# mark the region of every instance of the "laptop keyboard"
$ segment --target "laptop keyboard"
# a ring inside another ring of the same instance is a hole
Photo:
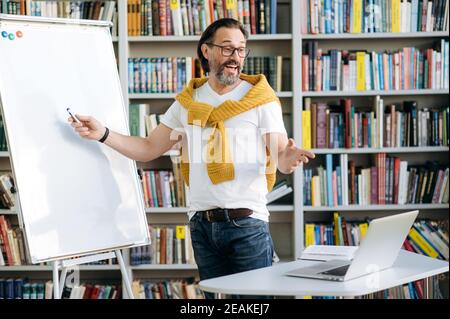
[[[330,275],[335,276],[345,276],[346,273],[350,265],[346,265],[344,266],[343,266],[328,270],[328,271],[321,272],[320,274]]]

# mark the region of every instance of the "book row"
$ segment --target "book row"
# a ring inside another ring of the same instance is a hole
[[[426,48],[406,47],[396,50],[376,52],[376,51],[369,52],[365,50],[341,50],[331,49],[327,52],[319,46],[318,41],[308,41],[306,47],[306,54],[302,54],[302,91],[359,91],[382,90],[449,89],[448,75],[449,65],[449,42],[443,39],[436,42],[433,48]]]
[[[301,2],[301,28],[303,34],[363,33],[394,32],[419,32],[448,31],[448,0],[328,0],[306,0]]]
[[[155,264],[195,264],[189,228],[187,225],[165,226],[153,226],[149,225],[149,228],[152,244],[144,246],[134,247],[130,249],[130,265]]]
[[[321,165],[314,169],[310,168],[304,170],[304,205],[320,207],[321,206],[331,207],[336,206],[358,205],[413,204],[429,203],[436,204],[448,203],[449,183],[449,168],[434,161],[428,161],[422,165],[408,165],[408,161],[402,161],[399,157],[389,156],[384,153],[375,154],[374,166],[366,167],[357,166],[354,160],[348,160],[348,154],[342,154],[338,155],[326,154],[325,159],[325,167]]]
[[[368,148],[403,147],[449,146],[449,107],[419,107],[417,102],[412,100],[385,105],[384,100],[376,96],[371,106],[355,106],[350,99],[342,99],[337,103],[312,102],[310,98],[304,98],[304,111],[302,111],[302,145],[306,148]]]
[[[128,35],[133,36],[170,36],[199,35],[213,22],[222,18],[231,18],[240,21],[249,34],[273,34],[277,33],[277,0],[128,0],[127,12],[128,18]]]

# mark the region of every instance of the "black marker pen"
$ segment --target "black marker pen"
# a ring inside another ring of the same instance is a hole
[[[70,108],[68,108],[66,109],[69,114],[72,118],[72,119],[78,123],[81,123],[78,118],[71,114],[73,113],[70,112]]]

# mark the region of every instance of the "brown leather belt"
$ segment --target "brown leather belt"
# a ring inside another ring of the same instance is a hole
[[[210,222],[222,222],[245,217],[250,216],[253,212],[253,210],[245,208],[230,209],[226,209],[219,208],[210,210],[202,211],[198,211],[196,212],[202,216],[202,217]]]

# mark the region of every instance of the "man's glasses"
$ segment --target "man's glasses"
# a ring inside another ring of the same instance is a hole
[[[234,54],[235,50],[237,52],[239,57],[244,58],[246,58],[249,54],[250,53],[250,49],[243,47],[236,48],[228,46],[223,46],[212,43],[205,43],[208,45],[214,46],[220,48],[221,50],[221,54],[225,57],[230,57]]]

